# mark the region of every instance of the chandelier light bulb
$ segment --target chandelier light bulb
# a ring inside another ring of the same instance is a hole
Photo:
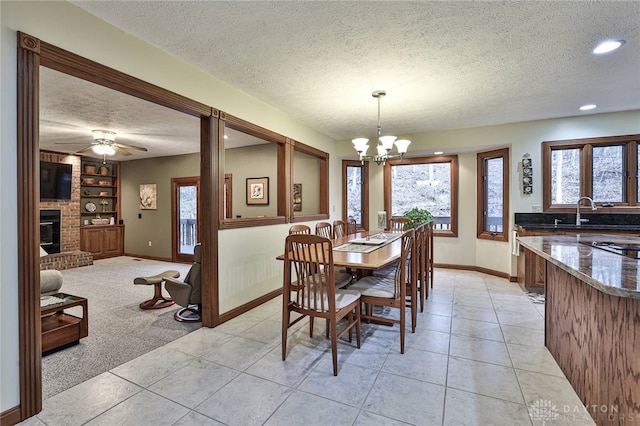
[[[369,146],[367,138],[357,138],[352,140],[354,148],[358,154],[360,160],[364,163],[365,160],[373,160],[379,165],[384,165],[387,159],[394,158],[398,158],[403,159],[403,155],[407,152],[410,141],[405,139],[397,140],[397,137],[389,135],[382,136],[380,120],[380,101],[382,97],[386,96],[385,90],[377,90],[372,93],[373,97],[377,99],[378,113],[377,131],[378,139],[376,146],[377,153],[373,156],[367,156],[366,153]],[[392,154],[391,151],[394,145],[394,141],[399,154]]]
[[[404,139],[400,139],[402,140],[397,140],[395,143],[397,149],[400,154],[402,154],[406,153],[411,142],[411,141]]]

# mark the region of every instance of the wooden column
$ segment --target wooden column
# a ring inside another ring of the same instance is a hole
[[[39,279],[39,185],[37,177],[39,173],[39,92],[40,39],[18,32],[17,73],[17,90],[18,106],[17,115],[18,203],[18,300],[19,311],[20,403],[20,416],[22,421],[40,412],[42,408],[41,339]]]

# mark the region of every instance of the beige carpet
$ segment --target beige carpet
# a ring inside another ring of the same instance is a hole
[[[153,297],[153,286],[133,285],[134,277],[153,275],[169,269],[179,270],[183,279],[191,265],[178,264],[128,257],[119,257],[94,261],[94,265],[62,271],[64,281],[61,291],[88,298],[89,334],[80,343],[43,357],[42,365],[43,381],[43,400],[187,334],[201,327],[200,323],[181,323],[174,320],[172,315],[180,308],[177,304],[164,309],[152,310],[141,310],[138,304]],[[79,308],[73,308],[67,312],[81,314]]]

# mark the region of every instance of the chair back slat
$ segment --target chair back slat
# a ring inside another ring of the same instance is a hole
[[[289,234],[311,234],[311,229],[309,226],[302,224],[298,224],[291,226],[289,230]]]
[[[403,232],[413,227],[411,219],[404,217],[391,217],[389,220],[389,230],[392,232]]]
[[[332,239],[333,233],[331,224],[327,222],[320,222],[316,224],[316,227],[315,234],[321,236],[325,238]]]
[[[291,300],[303,309],[319,312],[327,312],[335,310],[335,289],[332,245],[329,239],[315,235],[297,234],[292,234],[286,237],[285,248],[285,269],[284,292],[291,292]]]
[[[404,300],[406,296],[407,283],[415,282],[415,258],[414,254],[415,246],[415,230],[411,229],[404,232],[401,241],[401,255],[395,274],[394,292],[395,298]]]
[[[340,220],[335,220],[333,223],[333,238],[339,238],[344,236],[347,235],[347,225],[344,221]]]
[[[357,224],[356,220],[352,217],[349,217],[348,221],[348,225],[347,230],[348,228],[348,234],[353,234],[357,233]]]

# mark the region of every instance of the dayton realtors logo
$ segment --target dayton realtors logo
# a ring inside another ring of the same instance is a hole
[[[539,399],[530,404],[528,408],[531,419],[535,421],[542,421],[543,426],[547,422],[554,421],[559,418],[559,412],[558,408],[552,401]]]

